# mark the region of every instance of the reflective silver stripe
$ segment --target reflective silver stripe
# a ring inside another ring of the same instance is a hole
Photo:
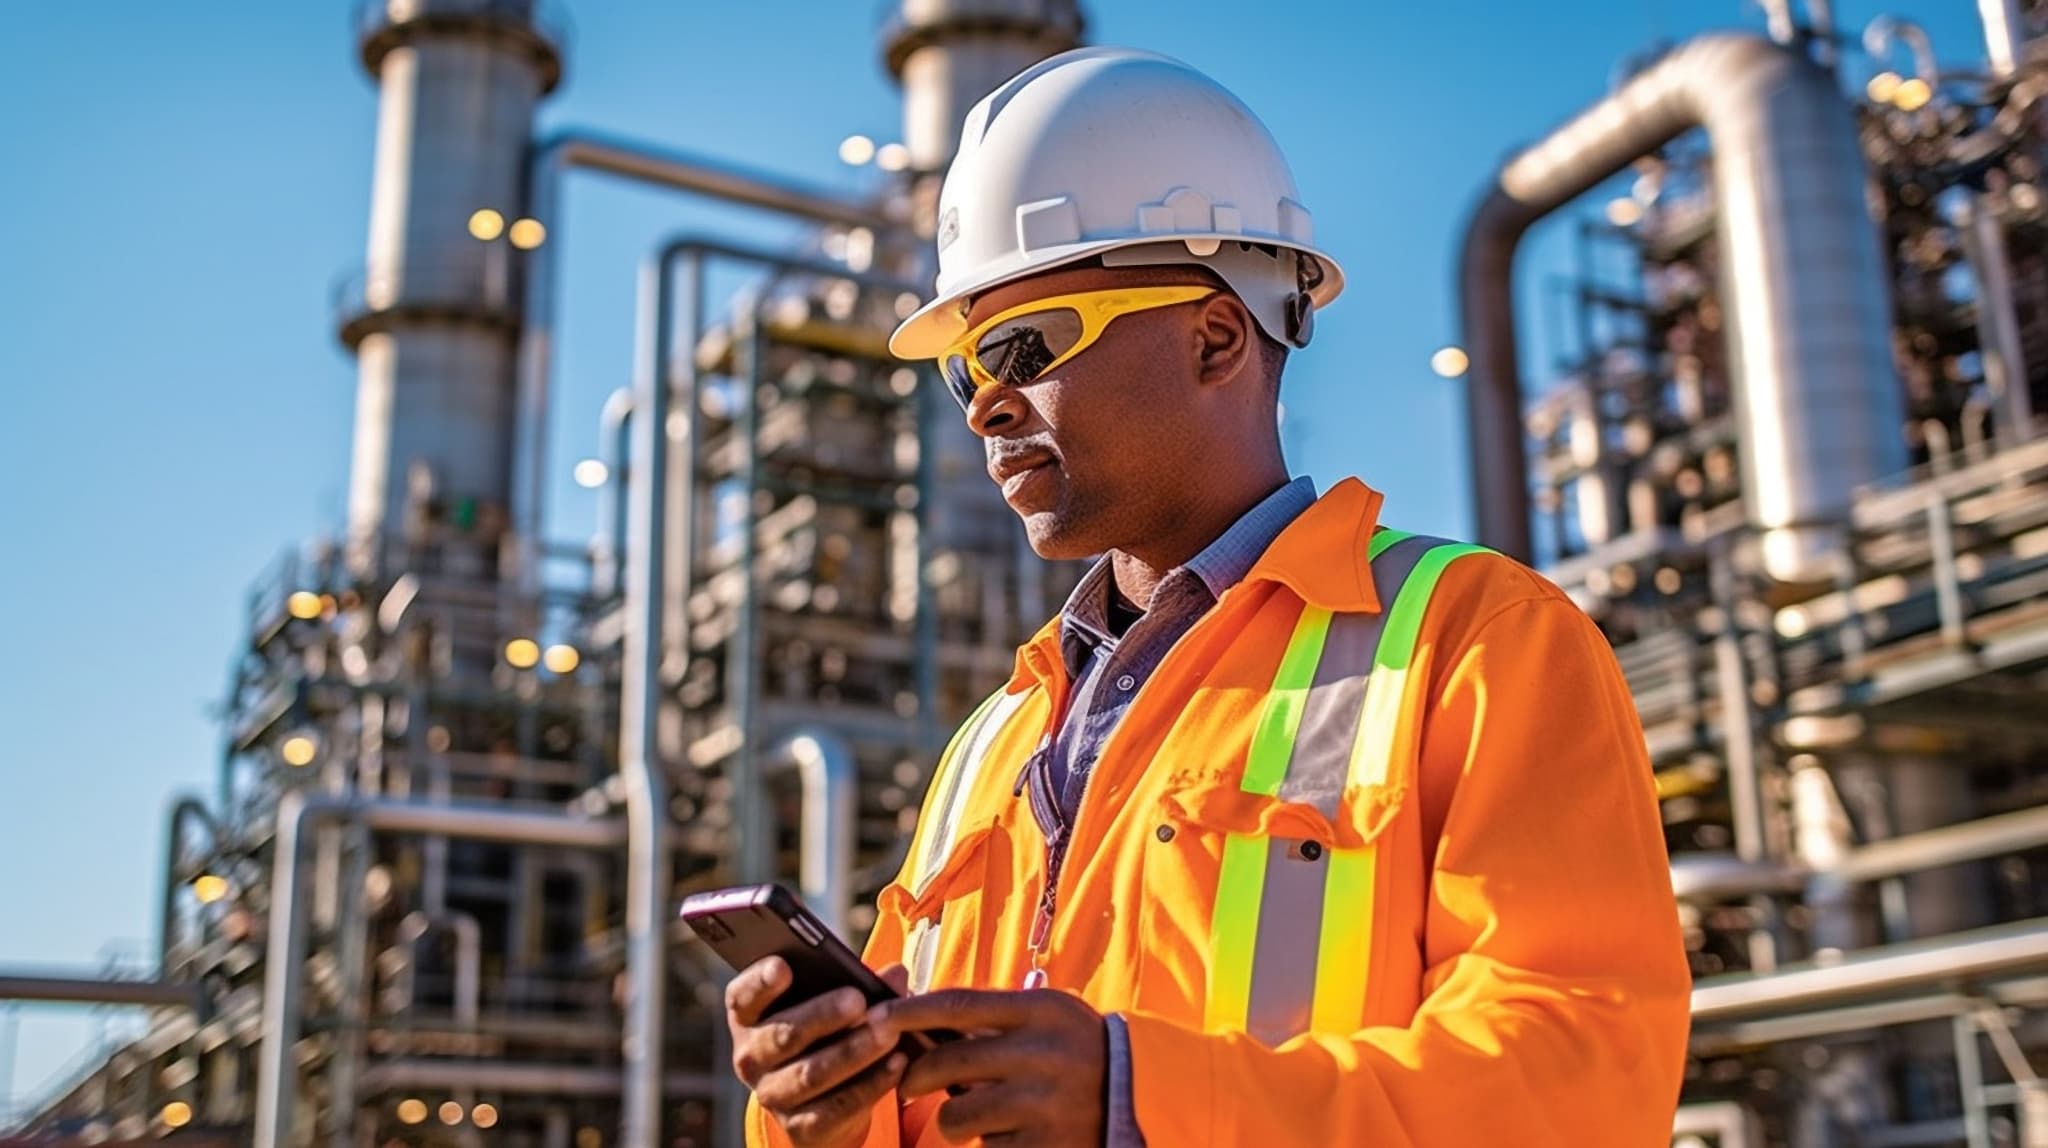
[[[1031,694],[1030,690],[1014,693],[1000,692],[971,719],[972,728],[964,731],[957,753],[958,763],[947,775],[945,793],[926,815],[939,818],[928,832],[926,849],[918,864],[909,888],[913,896],[921,896],[930,882],[944,867],[956,840],[959,823],[988,757],[988,750],[1003,727]]]
[[[1372,575],[1381,610],[1375,613],[1338,613],[1332,618],[1284,778],[1278,792],[1280,799],[1313,805],[1330,818],[1337,815],[1376,648],[1399,589],[1424,553],[1443,542],[1417,535],[1395,543],[1371,562]]]
[[[1372,577],[1381,608],[1377,613],[1342,613],[1331,618],[1278,795],[1283,800],[1312,805],[1334,820],[1339,814],[1375,657],[1392,608],[1408,578],[1425,554],[1447,542],[1417,535],[1396,541],[1371,561]],[[1263,1043],[1274,1046],[1312,1027],[1328,883],[1336,843],[1273,838],[1267,842],[1245,1019],[1247,1033]],[[1356,913],[1371,914],[1370,903],[1356,906]]]
[[[1276,838],[1268,841],[1247,1015],[1247,1032],[1263,1043],[1272,1046],[1309,1029],[1318,954],[1316,939],[1320,924],[1329,853],[1319,848],[1313,861],[1306,859],[1299,842]]]

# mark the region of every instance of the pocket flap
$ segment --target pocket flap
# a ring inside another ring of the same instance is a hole
[[[884,888],[877,899],[881,912],[899,914],[904,920],[933,920],[938,918],[945,903],[961,895],[980,890],[984,876],[984,860],[989,840],[996,827],[990,822],[969,830],[954,842],[946,858],[937,871],[924,881],[921,889],[915,890],[899,882],[893,882]]]
[[[1405,799],[1405,788],[1394,784],[1347,789],[1340,807],[1340,817],[1334,821],[1315,806],[1250,792],[1232,786],[1212,786],[1169,792],[1164,799],[1169,815],[1188,824],[1221,832],[1287,839],[1313,840],[1334,848],[1356,848],[1371,842],[1391,824]]]

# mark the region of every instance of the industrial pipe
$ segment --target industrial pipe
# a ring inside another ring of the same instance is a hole
[[[623,1075],[618,1069],[573,1065],[531,1064],[422,1058],[383,1061],[366,1068],[361,1082],[365,1096],[398,1088],[433,1089],[473,1089],[529,1095],[609,1096],[621,1094]],[[671,1099],[711,1097],[716,1082],[704,1073],[669,1073],[660,1080],[663,1094]]]
[[[221,836],[218,824],[198,797],[183,794],[174,800],[168,818],[164,883],[160,912],[159,959],[159,976],[170,976],[176,924],[176,904],[178,891],[182,884],[180,879],[182,831],[186,823],[195,820],[204,826],[212,843],[218,848]]]
[[[1729,1022],[1822,1006],[1858,997],[1889,994],[2048,966],[2048,917],[1960,933],[1934,940],[1888,946],[1862,951],[1833,962],[1806,964],[1763,975],[1718,977],[1698,981],[1692,993],[1692,1016],[1695,1025]]]
[[[566,174],[581,169],[818,222],[881,229],[896,225],[868,202],[718,161],[581,130],[557,134],[536,147],[527,165],[527,214],[547,228],[547,241],[526,253],[519,344],[517,353],[511,520],[517,555],[519,584],[530,590],[538,589],[538,560],[545,484],[542,470],[553,339],[555,254],[563,239],[559,205]]]
[[[693,561],[693,504],[698,435],[690,427],[683,460],[674,468],[669,461],[671,411],[680,396],[682,409],[693,421],[695,410],[694,346],[701,335],[701,262],[714,257],[906,290],[911,286],[819,261],[790,257],[698,237],[681,237],[665,243],[643,266],[638,302],[634,387],[627,424],[631,441],[625,546],[625,648],[622,672],[621,757],[629,824],[627,943],[629,966],[658,971],[666,967],[669,833],[665,779],[655,754],[670,565],[686,584]],[[627,1063],[621,1138],[628,1144],[650,1143],[658,1124],[663,983],[657,974],[644,981],[629,975],[624,1052]],[[685,260],[692,265],[691,318],[682,341],[687,361],[680,387],[673,387],[667,374],[676,350],[672,269]],[[736,707],[744,716],[751,687],[743,684]],[[680,520],[669,523],[672,481]],[[736,671],[743,683],[754,674],[751,665]]]
[[[851,901],[850,879],[854,863],[858,780],[857,763],[845,740],[819,727],[800,729],[768,755],[761,780],[762,786],[779,773],[796,772],[802,788],[801,861],[800,884],[807,905],[834,933],[844,934]]]
[[[626,535],[628,531],[629,511],[626,482],[630,451],[630,426],[633,398],[631,389],[621,388],[609,395],[600,412],[600,447],[607,470],[605,502],[607,508],[602,539],[592,549],[595,558],[593,576],[595,594],[602,600],[621,592]]]
[[[2027,45],[2025,20],[2019,0],[1978,0],[1978,13],[1984,28],[1988,61],[1994,77],[2000,80],[2009,79],[2016,75],[2025,60]]]
[[[159,979],[130,981],[29,975],[8,973],[0,975],[0,1000],[177,1007],[203,1013],[204,997],[199,984]]]
[[[276,814],[270,920],[263,1000],[263,1035],[259,1055],[254,1142],[256,1148],[286,1148],[290,1141],[298,1071],[293,1052],[299,1036],[299,1001],[306,944],[306,923],[299,890],[301,843],[322,823],[356,818],[366,829],[400,833],[428,834],[522,845],[616,849],[627,836],[622,822],[588,819],[566,814],[477,806],[369,799],[294,791],[281,797]]]
[[[1723,853],[1680,854],[1670,862],[1674,892],[1679,900],[1704,900],[1766,892],[1793,892],[1815,876],[1826,876],[1843,883],[1865,883],[2048,846],[2048,806],[2041,806],[1898,836],[1845,851],[1823,864],[1790,865]]]
[[[622,616],[624,620],[619,755],[628,827],[625,913],[627,973],[624,1008],[621,1144],[630,1148],[656,1144],[659,1139],[669,903],[671,879],[670,821],[665,770],[657,758],[666,599],[665,546],[658,545],[666,517],[670,392],[666,376],[665,337],[635,348],[633,416],[629,424],[634,465],[627,492],[628,530]],[[664,268],[658,261],[642,270],[638,326],[667,332],[670,319],[662,307]]]
[[[2006,234],[1988,197],[1978,196],[1965,200],[1955,225],[1977,280],[1976,316],[1985,382],[1996,402],[1997,438],[2008,448],[2031,439],[2034,416]]]
[[[1468,224],[1461,256],[1461,310],[1470,362],[1468,431],[1479,541],[1525,559],[1530,557],[1530,505],[1515,334],[1512,271],[1520,238],[1533,223],[1690,128],[1704,127],[1713,148],[1717,223],[1749,518],[1763,533],[1764,566],[1771,576],[1793,582],[1826,576],[1835,543],[1825,525],[1842,517],[1856,487],[1904,469],[1908,460],[1898,424],[1903,406],[1892,362],[1889,280],[1865,202],[1865,171],[1854,118],[1828,71],[1801,53],[1752,35],[1717,34],[1696,38],[1638,74],[1619,90],[1505,165]]]

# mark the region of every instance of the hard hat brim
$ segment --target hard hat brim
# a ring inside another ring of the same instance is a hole
[[[1323,279],[1309,294],[1318,311],[1337,298],[1345,281],[1336,261],[1319,249],[1266,237],[1233,232],[1116,237],[1037,249],[986,267],[975,278],[943,293],[916,310],[895,329],[888,342],[889,352],[900,359],[914,361],[935,359],[968,328],[960,306],[962,301],[1009,283],[1054,271],[1105,252],[1144,243],[1215,240],[1221,242],[1247,242],[1269,244],[1298,250],[1317,259],[1324,271]]]

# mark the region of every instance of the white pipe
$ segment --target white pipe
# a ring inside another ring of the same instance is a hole
[[[761,780],[763,787],[776,774],[792,770],[798,774],[802,790],[802,852],[800,882],[806,904],[828,928],[843,935],[851,902],[850,884],[854,855],[858,770],[853,754],[843,739],[819,728],[806,728],[787,738],[766,760]]]
[[[301,902],[300,853],[303,840],[322,822],[355,818],[370,830],[447,836],[536,846],[615,848],[625,840],[625,824],[547,812],[510,810],[495,806],[473,806],[355,798],[336,794],[294,792],[283,795],[277,808],[269,927],[254,1136],[255,1148],[286,1148],[291,1143],[298,1071],[294,1051],[299,1035],[299,1004],[306,944],[305,916]]]
[[[1889,55],[1895,42],[1902,41],[1907,44],[1914,60],[1915,76],[1932,87],[1940,83],[1939,66],[1928,35],[1918,23],[1890,16],[1878,16],[1867,25],[1863,37],[1864,50],[1874,59],[1880,60]]]
[[[2026,34],[2024,17],[2018,0],[1978,0],[1978,12],[1984,28],[1988,59],[1993,75],[2000,79],[2012,78],[2018,71],[2026,55]]]
[[[1836,962],[1806,965],[1764,975],[1713,978],[1697,983],[1691,996],[1694,1025],[1738,1020],[1824,1005],[1857,997],[1899,993],[1940,984],[2048,966],[2048,919],[2036,919],[1967,932],[1929,942],[1915,942],[1862,951]]]
[[[1766,1143],[1760,1121],[1754,1113],[1737,1102],[1723,1102],[1687,1105],[1677,1109],[1672,1130],[1673,1137],[1688,1135],[1709,1136],[1714,1137],[1718,1148],[1762,1148]]]
[[[636,350],[631,434],[633,469],[628,498],[623,644],[619,760],[629,827],[625,910],[627,978],[621,1051],[625,1063],[620,1137],[623,1148],[649,1148],[659,1139],[671,852],[666,776],[657,755],[664,625],[666,548],[657,542],[666,515],[670,390],[660,349],[668,343],[659,339]],[[655,258],[642,271],[639,299],[641,329],[667,331],[665,262]]]

